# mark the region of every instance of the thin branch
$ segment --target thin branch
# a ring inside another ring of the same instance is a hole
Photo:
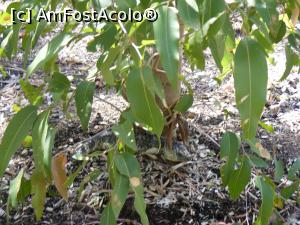
[[[194,125],[194,124],[188,123],[201,134],[208,138],[209,140],[219,148],[220,148],[220,145],[211,137],[200,128]]]
[[[103,102],[109,105],[119,112],[122,113],[122,110],[118,108],[118,107],[104,99],[96,95],[94,95],[94,97]]]

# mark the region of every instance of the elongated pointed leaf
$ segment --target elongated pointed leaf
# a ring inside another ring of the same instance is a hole
[[[135,198],[134,205],[141,219],[143,225],[148,225],[149,223],[148,218],[146,212],[146,205],[144,200],[143,187],[140,176],[140,167],[138,162],[136,158],[132,155],[128,153],[124,153],[116,156],[115,163],[117,168],[120,173],[128,177],[130,182],[131,187],[133,190],[135,194]]]
[[[220,154],[221,158],[223,158],[227,157],[229,164],[232,165],[235,161],[237,155],[239,151],[240,146],[240,142],[238,138],[235,133],[231,132],[227,132],[222,136],[221,145],[221,149]]]
[[[92,108],[93,99],[93,95],[95,90],[95,85],[93,82],[83,81],[77,86],[77,87],[75,95],[77,114],[79,116],[80,120],[83,130],[87,131],[88,129],[88,124],[90,119]]]
[[[27,106],[17,113],[12,119],[6,129],[1,142],[0,147],[1,162],[0,165],[0,177],[1,179],[3,175],[5,170],[8,165],[9,161],[14,153],[15,153],[28,133],[29,131],[32,127],[35,120],[37,116],[37,112],[36,107],[32,106]]]
[[[39,51],[34,60],[29,66],[27,70],[28,75],[32,74],[37,70],[44,66],[47,62],[51,61],[55,57],[56,57],[60,50],[66,45],[67,45],[72,38],[72,35],[65,33],[60,33],[48,43]]]
[[[286,68],[284,72],[284,73],[280,79],[280,81],[282,81],[287,78],[291,71],[294,66],[300,65],[300,58],[294,51],[291,46],[287,45],[286,45],[285,49],[286,61]]]
[[[295,180],[296,178],[296,173],[300,171],[300,158],[298,158],[293,164],[290,168],[288,172],[288,179],[291,180]]]
[[[179,14],[185,25],[186,25],[192,28],[197,29],[200,27],[200,16],[198,12],[198,7],[196,2],[194,1],[196,0],[186,0],[184,1],[178,1],[178,3],[177,7],[179,11]]]
[[[133,127],[132,123],[129,121],[125,121],[124,123],[113,126],[112,129],[115,135],[126,145],[132,149],[135,150],[137,149],[135,139]]]
[[[262,197],[262,201],[261,206],[259,211],[259,215],[257,220],[255,223],[255,224],[260,225],[269,225],[269,220],[271,216],[273,211],[274,191],[271,185],[265,181],[264,180],[264,179],[260,177],[257,181],[258,185],[258,187],[260,190]]]
[[[179,58],[179,38],[180,36],[178,19],[174,8],[169,7],[165,6],[161,6],[158,10],[159,15],[157,21],[154,22],[153,26],[156,43],[157,49],[160,55],[160,59],[162,64],[163,69],[166,71],[168,78],[173,87],[177,87],[178,78]]]
[[[211,38],[212,37],[221,29],[223,24],[224,24],[225,18],[225,14],[224,14],[226,6],[224,0],[208,0],[204,1],[198,1],[201,2],[203,8],[204,7],[202,18],[202,25],[203,25],[209,21],[215,21],[209,25],[209,29],[208,34]]]
[[[52,163],[52,172],[54,183],[58,191],[62,197],[66,200],[68,199],[68,193],[66,181],[67,181],[67,177],[65,169],[65,165],[67,161],[67,157],[63,154],[60,154],[53,158]]]
[[[52,174],[51,170],[52,158],[52,150],[54,146],[54,141],[56,133],[56,130],[52,128],[49,128],[47,134],[47,136],[45,140],[44,151],[44,158],[43,160],[44,164],[44,168],[46,175],[49,180],[51,180]]]
[[[179,101],[176,105],[174,109],[175,110],[179,112],[184,113],[192,106],[193,102],[193,95],[191,94],[186,94],[181,97]]]
[[[133,68],[130,73],[127,80],[126,85],[126,91],[129,103],[130,103],[133,114],[139,122],[149,126],[156,135],[159,136],[161,135],[164,125],[164,119],[162,113],[157,105],[155,101],[154,95],[147,89],[146,85],[142,71],[138,68]]]
[[[250,156],[249,157],[249,161],[251,165],[257,168],[268,168],[269,165],[261,158],[253,155],[252,155]]]
[[[37,221],[38,220],[40,220],[43,214],[44,209],[44,205],[46,196],[46,185],[47,183],[43,173],[39,172],[40,171],[35,170],[31,178],[31,184],[32,202],[32,206],[34,209]]]
[[[290,198],[293,194],[295,192],[298,190],[299,190],[300,186],[300,180],[297,180],[295,181],[290,185],[284,188],[280,191],[281,196],[282,196],[286,199]]]
[[[248,160],[245,158],[244,158],[239,169],[233,171],[232,176],[231,176],[229,181],[228,186],[231,198],[235,200],[239,197],[240,194],[244,189],[250,180],[251,172],[251,167]]]
[[[30,84],[30,82],[26,81],[25,81],[22,79],[20,79],[20,85],[25,95],[25,96],[29,101],[32,105],[37,105],[43,102],[43,97],[41,95],[43,86],[36,87]]]
[[[265,55],[263,51],[257,42],[249,38],[245,38],[241,40],[237,48],[234,59],[235,66],[234,73],[234,80],[235,92],[237,107],[240,113],[241,123],[245,139],[251,139],[255,137],[256,132],[259,120],[263,110],[266,101],[267,81],[268,77],[267,66]]]
[[[117,173],[116,179],[111,196],[111,206],[113,210],[116,221],[117,220],[119,216],[121,210],[126,200],[127,195],[129,190],[129,181],[128,177],[125,176]]]
[[[223,136],[221,142],[221,149],[220,154],[221,158],[226,158],[226,164],[221,167],[221,175],[222,181],[225,186],[227,185],[234,171],[234,166],[238,152],[239,152],[240,144],[239,140],[235,133],[231,132],[226,132]]]
[[[18,173],[17,177],[16,177],[10,182],[9,195],[9,205],[10,203],[13,208],[16,208],[18,203],[18,194],[20,190],[23,177],[24,173],[24,169],[22,168],[20,172]]]
[[[275,162],[275,181],[278,182],[280,181],[284,173],[284,169],[282,161],[276,159]]]
[[[115,217],[111,203],[108,205],[107,205],[102,214],[101,217],[100,225],[115,225],[117,224],[116,221]]]
[[[141,172],[139,164],[136,158],[132,155],[128,153],[123,153],[125,154],[120,154],[116,156],[115,160],[116,166],[119,172],[124,175],[128,177],[140,177]]]
[[[49,81],[48,88],[51,93],[53,97],[54,101],[64,100],[65,101],[70,88],[71,84],[68,78],[63,74],[59,72],[55,72]]]
[[[50,111],[45,111],[39,115],[33,127],[32,135],[33,139],[32,143],[33,147],[33,153],[35,164],[36,170],[37,170],[42,173],[44,172],[44,159],[45,141],[47,137],[49,127],[48,124],[48,120],[50,113]]]

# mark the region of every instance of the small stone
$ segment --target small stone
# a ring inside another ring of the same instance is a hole
[[[53,212],[53,208],[50,207],[46,207],[46,211],[49,212]]]

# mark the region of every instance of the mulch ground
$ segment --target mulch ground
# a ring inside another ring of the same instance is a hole
[[[151,224],[155,225],[162,224],[230,224],[236,222],[252,224],[258,214],[259,206],[259,193],[254,186],[254,170],[251,181],[237,201],[231,201],[227,191],[222,185],[219,170],[222,163],[219,158],[219,149],[214,142],[219,143],[222,135],[226,130],[232,130],[239,133],[239,119],[234,100],[234,91],[232,78],[226,78],[220,87],[212,78],[219,74],[208,51],[206,53],[206,71],[191,71],[184,65],[184,73],[193,87],[195,98],[193,106],[189,111],[188,120],[195,126],[190,129],[189,147],[194,156],[191,161],[178,164],[164,161],[158,156],[149,157],[145,156],[138,156],[142,167],[148,216]],[[67,203],[59,197],[54,187],[51,187],[46,199],[44,215],[41,221],[36,222],[29,199],[16,210],[12,210],[9,215],[9,221],[13,224],[86,224],[98,224],[101,213],[109,198],[110,186],[107,181],[106,164],[106,157],[98,157],[90,160],[86,167],[75,180],[69,191],[70,197]],[[283,161],[288,168],[296,158],[300,157],[300,88],[299,75],[296,70],[282,83],[277,82],[285,67],[284,46],[278,46],[273,56],[277,64],[270,67],[268,101],[261,120],[274,127],[274,132],[270,133],[259,127],[258,136],[264,146],[270,153]],[[72,158],[71,152],[78,143],[117,122],[120,112],[108,102],[120,109],[126,108],[126,102],[113,91],[106,92],[101,79],[97,77],[97,97],[94,101],[89,133],[84,134],[75,115],[74,102],[70,109],[71,119],[67,119],[60,109],[56,109],[51,117],[51,124],[58,129],[54,152],[66,151],[68,155],[67,168],[69,175],[78,168],[81,162]],[[21,68],[20,55],[13,62],[1,61],[6,66],[8,77],[0,76],[0,139],[3,134],[9,120],[14,113],[12,108],[13,104],[24,106],[28,103],[23,97],[18,80],[24,74]],[[88,69],[98,59],[94,55],[81,53],[86,41],[81,44],[65,49],[59,57],[60,69],[70,78],[75,77],[74,86],[77,78],[84,78],[88,73]],[[0,182],[0,224],[5,224],[6,218],[6,206],[9,182],[13,179],[22,167],[26,168],[26,173],[29,177],[34,167],[32,160],[32,150],[22,148],[14,156],[4,177]],[[300,215],[299,196],[295,196],[279,211],[282,221],[292,224],[291,220],[300,221],[295,215]],[[118,220],[118,224],[139,224],[139,219],[133,207],[133,195],[130,194]],[[81,181],[90,172],[98,169],[102,172],[96,179],[86,183],[82,193],[78,193]],[[31,83],[39,85],[42,81],[42,73],[37,73],[31,79]],[[270,161],[270,169],[264,171],[271,177],[274,172],[274,164]],[[51,102],[51,96],[46,96],[46,105]]]

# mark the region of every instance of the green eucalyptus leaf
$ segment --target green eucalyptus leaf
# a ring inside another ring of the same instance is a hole
[[[198,8],[197,4],[195,0],[182,0],[177,2],[178,5],[177,6],[179,13],[179,15],[183,21],[185,25],[186,25],[196,30],[197,29],[200,27],[200,16],[198,12]]]
[[[109,203],[104,210],[101,216],[100,225],[117,225],[114,213],[113,208],[111,203]]]
[[[118,219],[120,212],[126,200],[129,189],[129,181],[128,177],[125,176],[117,173],[116,180],[112,191],[111,198],[111,204],[114,214],[116,220]]]
[[[212,37],[221,29],[223,24],[224,24],[225,18],[225,14],[224,14],[226,7],[225,1],[223,0],[208,0],[204,1],[199,1],[202,2],[202,6],[200,12],[202,12],[203,13],[202,18],[202,26],[204,27],[206,22],[207,24],[210,20],[214,22],[209,25],[209,29],[208,33],[210,37]]]
[[[85,81],[81,81],[77,87],[75,94],[75,100],[76,104],[77,114],[80,120],[83,130],[86,131],[88,130],[88,125],[90,118],[92,110],[93,97],[96,86],[93,82]]]
[[[164,119],[162,113],[156,103],[154,95],[148,90],[146,84],[144,76],[143,71],[138,68],[133,68],[128,76],[126,83],[126,89],[127,97],[131,107],[131,110],[138,122],[142,123],[151,127],[153,132],[158,136],[160,136],[162,132],[164,125]]]
[[[220,148],[221,148],[220,154],[221,158],[225,158],[226,157],[230,165],[233,165],[238,154],[240,147],[240,143],[239,139],[235,133],[231,132],[226,132],[222,137]]]
[[[22,79],[20,79],[20,85],[25,95],[25,96],[29,101],[32,105],[37,105],[41,104],[43,100],[42,93],[43,85],[42,85],[38,87],[33,86],[29,81],[25,81]]]
[[[125,10],[125,11],[129,9],[129,8],[133,8],[132,9],[136,6],[136,0],[116,0],[117,7],[121,10]]]
[[[96,52],[98,50],[98,46],[103,48],[104,51],[109,50],[109,49],[113,44],[116,41],[117,29],[114,23],[108,23],[103,27],[103,31],[98,35],[94,37],[94,39],[89,42],[87,46],[87,49],[92,52]]]
[[[284,37],[286,33],[286,26],[284,22],[285,21],[280,20],[274,23],[273,24],[270,29],[270,37],[274,43],[279,43]]]
[[[250,180],[251,174],[251,167],[248,160],[249,159],[243,158],[239,169],[234,170],[230,178],[228,185],[230,195],[233,200],[236,200],[244,189]]]
[[[288,179],[291,180],[295,180],[296,178],[296,174],[300,169],[300,158],[298,158],[293,164],[288,171]]]
[[[116,125],[112,127],[112,130],[117,137],[125,144],[132,149],[135,150],[137,149],[136,145],[134,132],[132,123],[130,121],[126,120],[124,123]]]
[[[253,155],[249,156],[249,161],[251,164],[253,166],[257,168],[268,168],[269,165],[261,158]]]
[[[118,170],[121,174],[128,177],[130,182],[130,185],[133,190],[135,194],[134,206],[140,216],[143,225],[148,225],[149,223],[148,218],[146,212],[146,205],[144,199],[143,186],[141,182],[141,179],[140,174],[141,176],[140,168],[139,164],[136,158],[132,155],[128,153],[124,153],[122,154],[118,154],[115,159],[115,163]]]
[[[11,157],[17,150],[28,133],[31,129],[35,120],[36,120],[37,116],[37,110],[35,106],[27,106],[18,112],[11,120],[4,133],[0,146],[1,161],[0,166],[0,178],[2,177],[6,168],[7,167]]]
[[[289,199],[293,194],[294,193],[299,190],[300,190],[299,187],[300,189],[300,180],[297,180],[295,181],[290,185],[282,189],[281,190],[280,192],[281,196],[285,198],[285,199]]]
[[[286,45],[285,49],[286,61],[286,68],[284,72],[284,73],[280,79],[280,81],[282,81],[286,79],[290,73],[293,67],[299,65],[300,65],[300,58],[294,51],[290,45]]]
[[[177,87],[178,78],[179,58],[179,39],[180,35],[179,28],[179,24],[176,12],[174,8],[166,6],[162,6],[158,8],[158,13],[159,15],[157,20],[153,24],[154,34],[156,42],[156,46],[158,51],[160,55],[160,59],[163,68],[166,72],[169,80],[173,87]]]
[[[284,169],[282,161],[275,159],[275,178],[274,178],[276,182],[279,182],[283,176],[284,174]]]
[[[175,106],[174,110],[179,112],[184,113],[193,105],[193,95],[191,94],[186,94],[182,96]]]
[[[44,153],[46,146],[45,146],[48,133],[49,129],[48,123],[48,119],[50,114],[50,110],[47,110],[38,115],[37,119],[34,124],[32,132],[33,142],[32,140],[33,151],[33,155],[35,163],[35,167],[38,172],[44,173]]]
[[[44,150],[44,156],[43,160],[44,168],[46,175],[48,179],[51,179],[52,175],[51,169],[52,161],[52,152],[54,145],[54,141],[56,133],[56,130],[53,128],[48,128],[47,135],[45,139]]]
[[[256,225],[269,225],[269,221],[273,211],[274,191],[273,187],[261,177],[258,177],[256,181],[257,185],[260,190],[262,198],[262,201],[261,206],[259,211],[259,215],[256,221],[255,222]]]
[[[62,99],[63,100],[65,101],[70,88],[71,84],[68,78],[63,74],[59,72],[54,72],[48,83],[48,88],[52,95],[55,102],[56,102]]]
[[[61,49],[70,42],[73,37],[72,35],[65,33],[60,33],[44,46],[38,53],[33,61],[28,67],[27,71],[28,75],[32,75],[35,71],[41,68],[47,63],[55,58]]]
[[[9,204],[14,208],[16,208],[18,204],[18,195],[21,188],[21,185],[24,174],[24,169],[23,167],[19,173],[18,173],[17,177],[16,177],[10,182],[9,195]]]
[[[237,107],[240,113],[241,123],[245,139],[252,139],[255,137],[259,119],[260,119],[264,106],[266,102],[267,82],[268,76],[267,64],[264,51],[261,48],[257,42],[249,38],[245,38],[241,40],[237,48],[234,59],[235,66],[234,71],[234,80],[235,92]]]

